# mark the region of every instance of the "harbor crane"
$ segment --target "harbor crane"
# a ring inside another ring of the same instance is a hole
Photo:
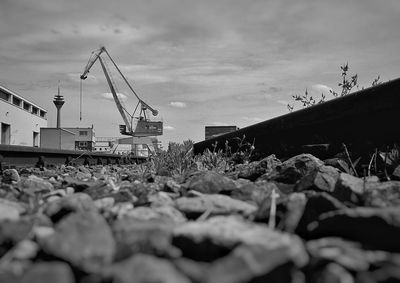
[[[163,131],[163,121],[151,121],[146,113],[148,109],[154,117],[158,115],[158,111],[149,105],[141,99],[129,83],[127,79],[123,74],[104,46],[99,49],[94,51],[93,51],[85,68],[80,78],[82,80],[86,79],[91,68],[98,59],[100,63],[118,110],[124,122],[124,125],[120,125],[120,133],[124,135],[139,137],[153,136],[162,135]],[[108,57],[126,84],[138,100],[138,102],[132,114],[127,111],[122,101],[118,95],[115,84],[108,69],[104,59],[104,54]],[[139,112],[138,116],[135,116],[135,112]]]

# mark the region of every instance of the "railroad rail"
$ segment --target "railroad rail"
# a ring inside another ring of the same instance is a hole
[[[306,152],[312,153],[320,157],[326,157],[341,150],[342,144],[367,151],[379,147],[400,141],[400,132],[397,127],[397,123],[400,122],[400,78],[358,91],[343,97],[338,98],[262,122],[243,128],[239,130],[199,142],[194,144],[194,154],[203,153],[206,149],[213,150],[223,150],[227,141],[232,150],[237,150],[237,139],[245,136],[246,141],[253,142],[258,155],[262,157],[273,153],[283,157]]]
[[[47,167],[64,164],[67,165],[78,165],[113,164],[130,163],[137,162],[141,162],[147,158],[141,157],[140,156],[128,158],[127,157],[115,154],[108,154],[96,152],[83,151],[63,150],[34,147],[11,145],[0,145],[0,168],[27,167]]]

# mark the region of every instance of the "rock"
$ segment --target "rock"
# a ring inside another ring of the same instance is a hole
[[[399,180],[400,178],[400,165],[397,165],[392,174],[392,178],[393,177],[397,180]]]
[[[72,212],[85,212],[98,211],[92,199],[87,194],[81,193],[75,193],[77,194],[68,195],[62,198],[49,203],[47,205],[44,209],[44,214],[51,218],[53,222],[56,222],[68,214]]]
[[[133,195],[130,191],[126,190],[120,190],[107,195],[105,196],[110,197],[111,197],[114,199],[115,203],[126,202],[138,203],[138,198]]]
[[[53,227],[43,226],[34,226],[32,230],[33,231],[33,235],[38,239],[42,239],[54,234],[55,231]]]
[[[128,218],[123,218],[113,222],[112,229],[116,243],[116,249],[115,260],[119,261],[137,253],[144,253],[173,258],[179,257],[181,254],[180,250],[171,245],[172,239],[172,231],[175,226],[172,222],[167,223],[159,220],[153,220],[145,221]]]
[[[74,275],[69,265],[63,262],[38,262],[31,266],[22,277],[19,282],[24,283],[40,283],[44,282],[61,283],[75,283]]]
[[[23,260],[31,259],[35,257],[37,255],[39,248],[37,243],[32,241],[33,240],[26,239],[17,243],[13,250],[13,257],[14,259]]]
[[[307,263],[307,255],[304,249],[298,250],[293,249],[290,244],[281,242],[269,247],[257,245],[241,245],[234,249],[230,255],[214,261],[205,274],[206,278],[205,282],[226,283],[237,283],[254,282],[251,280],[257,280],[257,282],[292,282],[294,276],[293,272],[293,266],[302,267]]]
[[[136,200],[134,204],[136,206],[144,205],[148,205],[149,201],[147,196],[153,193],[149,185],[136,181],[133,183],[129,185],[131,186],[123,188],[126,189],[136,197]]]
[[[224,214],[235,214],[250,215],[256,212],[257,208],[255,205],[247,203],[243,201],[237,200],[225,195],[213,194],[205,194],[200,196],[192,197],[182,197],[175,200],[176,205],[177,209],[181,211],[186,214],[190,218],[197,217],[206,212],[211,215]]]
[[[125,215],[125,217],[133,218],[139,220],[153,220],[157,219],[163,221],[170,221],[179,223],[187,221],[185,217],[181,212],[170,206],[163,207],[157,207],[153,208],[149,207],[141,207],[135,208],[129,211]]]
[[[90,196],[93,200],[98,200],[96,199],[102,198],[109,194],[113,192],[113,189],[107,184],[103,182],[99,181],[95,184],[90,186],[82,191],[82,193],[84,193]]]
[[[25,204],[12,201],[5,199],[1,199],[0,197],[0,222],[6,220],[18,220],[21,214],[25,213],[27,210],[27,208]]]
[[[244,201],[249,201],[255,203],[259,206],[267,199],[270,197],[272,191],[275,190],[277,193],[282,194],[278,188],[275,183],[263,181],[259,181],[254,183],[250,182],[240,186],[235,190],[232,191],[230,195],[232,198]]]
[[[312,223],[308,226],[309,236],[314,239],[324,237],[339,237],[360,243],[365,247],[372,249],[376,249],[394,252],[400,252],[400,245],[397,243],[400,236],[400,209],[391,207],[387,208],[376,208],[358,207],[355,208],[329,212],[321,215],[318,220]]]
[[[298,235],[304,238],[308,238],[308,230],[307,228],[310,223],[317,220],[319,217],[321,215],[328,212],[348,208],[338,200],[333,197],[327,193],[323,192],[308,192],[306,195],[307,201],[303,210],[302,215],[298,222],[297,226],[294,232]]]
[[[224,191],[229,192],[236,189],[236,185],[234,181],[229,178],[219,174],[212,171],[204,171],[206,172],[201,172],[193,176],[186,182],[184,186],[186,189],[193,190],[206,194],[214,194],[219,193]]]
[[[278,187],[279,191],[283,193],[284,194],[289,194],[295,192],[295,184],[287,184],[275,181],[272,181],[272,183],[273,183]]]
[[[87,173],[86,173],[78,171],[77,173],[76,171],[75,178],[78,180],[87,181],[91,179],[92,175],[93,174]]]
[[[301,178],[296,185],[295,188],[296,191],[313,190],[330,192],[334,191],[336,183],[339,177],[339,170],[333,167],[324,165],[318,167],[311,173]]]
[[[157,192],[148,196],[149,202],[150,202],[152,207],[171,206],[175,205],[174,204],[174,202],[170,196],[165,192]]]
[[[194,282],[221,283],[270,282],[301,282],[299,277],[299,272],[295,272],[299,267],[303,267],[307,262],[307,255],[303,249],[299,250],[294,250],[287,244],[283,245],[279,245],[268,247],[257,245],[240,245],[236,248],[228,255],[216,260],[211,263],[197,262],[183,258],[174,261],[175,265]]]
[[[338,283],[353,283],[355,282],[353,277],[351,273],[340,265],[339,265],[335,263],[329,263],[324,267],[322,271],[312,274],[313,280],[313,282],[317,282]]]
[[[48,193],[54,190],[53,185],[49,182],[45,180],[34,175],[31,175],[27,178],[22,178],[19,184],[20,189],[25,192],[33,194],[38,193]]]
[[[253,181],[254,181],[261,176],[266,173],[266,169],[260,166],[259,165],[259,161],[254,161],[248,164],[238,164],[236,167],[237,174],[237,178],[241,178],[246,179]]]
[[[333,194],[334,197],[342,201],[356,204],[360,204],[362,200],[361,199],[364,192],[366,188],[366,183],[363,179],[350,175],[346,173],[341,173],[337,181]]]
[[[276,167],[281,165],[283,163],[278,159],[273,154],[259,161],[255,161],[248,164],[241,164],[237,165],[236,170],[237,172],[238,170],[237,177],[240,178],[247,179],[253,181],[254,181],[260,177],[264,174],[267,174],[272,172]]]
[[[121,202],[117,203],[112,207],[110,211],[112,215],[116,216],[116,218],[121,218],[126,216],[128,212],[134,209],[134,207],[132,203],[128,202]]]
[[[15,169],[6,169],[3,171],[2,178],[2,182],[8,184],[14,183],[18,183],[20,180],[20,176],[17,170]]]
[[[272,171],[265,174],[261,177],[264,180],[271,180],[287,184],[294,184],[303,177],[308,175],[317,170],[315,169],[325,164],[322,161],[315,157],[310,154],[301,154],[287,160],[280,165],[276,166],[275,170]]]
[[[167,260],[149,255],[141,254],[137,254],[128,259],[125,260],[114,265],[105,272],[109,276],[114,280],[111,282],[128,283],[156,282],[159,283],[188,283],[192,282],[188,278],[178,271],[174,265]]]
[[[400,206],[400,181],[386,181],[388,182],[374,183],[373,185],[368,183],[364,195],[364,205],[366,206],[381,207]]]
[[[55,196],[63,197],[66,196],[66,191],[62,189],[58,189],[56,190],[55,190],[49,193],[42,196],[44,198],[42,199],[47,199],[48,197]]]
[[[299,238],[293,235],[283,233],[273,230],[262,224],[256,224],[247,221],[237,216],[216,216],[201,222],[189,222],[181,225],[175,228],[173,233],[174,235],[173,244],[181,249],[184,257],[202,261],[211,261],[228,254],[235,247],[241,244],[252,245],[258,245],[268,249],[272,249],[276,247],[287,246],[292,250],[293,254],[304,250],[303,244]],[[307,254],[299,252],[297,262],[305,264],[307,260]]]
[[[182,223],[187,221],[187,219],[183,213],[178,210],[174,207],[170,206],[160,206],[162,207],[157,207],[153,208],[156,213],[158,213],[160,219],[167,219],[171,220],[176,223]]]
[[[70,176],[66,176],[63,181],[62,183],[64,187],[71,187],[73,188],[75,192],[81,192],[88,188],[92,186],[95,186],[99,183],[96,181],[82,181],[77,179]],[[65,167],[67,168],[72,167],[74,171],[75,169],[76,168],[69,166]]]
[[[365,271],[369,269],[371,264],[370,260],[372,252],[364,251],[359,243],[347,241],[340,238],[334,238],[328,237],[315,240],[307,241],[306,246],[307,250],[313,259],[318,262],[316,264],[329,261],[330,262],[334,262],[344,267],[348,270],[354,271]]]
[[[278,166],[282,165],[282,162],[273,154],[271,155],[270,155],[261,160],[260,161],[258,165],[266,170],[267,174],[269,172],[271,172]]]
[[[287,205],[289,199],[289,195],[282,194],[280,190],[275,190],[275,203],[276,209],[275,222],[276,222],[279,227],[284,219],[285,215],[287,211],[286,205]],[[255,219],[259,222],[269,222],[272,201],[271,194],[266,198],[265,198],[261,204],[260,203],[258,209],[255,215]]]
[[[174,259],[173,262],[174,264],[177,268],[179,270],[194,282],[199,283],[207,282],[207,273],[209,269],[210,271],[212,264],[212,262],[207,262],[195,261],[187,258],[181,257],[180,258]]]
[[[49,236],[41,239],[39,243],[43,250],[48,254],[67,261],[76,267],[85,270],[91,270],[91,268],[96,268],[103,265],[111,263],[115,250],[115,243],[110,228],[102,216],[96,212],[86,211],[72,213],[61,220],[55,225],[55,232]]]
[[[158,182],[162,184],[163,183],[164,185],[163,190],[167,192],[178,193],[181,191],[181,185],[179,184],[174,180],[170,178],[168,178],[164,183],[162,182]],[[157,181],[157,178],[156,179]]]
[[[0,258],[12,247],[19,242],[26,238],[31,231],[34,222],[29,219],[21,219],[17,221],[4,221],[0,222]]]
[[[300,220],[303,214],[307,201],[307,199],[304,193],[294,193],[290,195],[289,194],[288,201],[286,205],[287,212],[286,210],[285,216],[282,221],[283,225],[279,226],[283,226],[283,230],[287,232],[293,233],[297,227]]]
[[[357,275],[356,282],[359,283],[377,283],[396,282],[400,282],[400,266],[391,266],[389,265],[372,271],[366,272],[362,272]]]
[[[271,172],[278,166],[282,164],[282,162],[278,159],[277,159],[275,155],[271,155],[259,161],[254,161],[250,163],[246,164],[240,164],[236,165],[235,170],[237,177],[254,181],[256,180],[263,175]]]
[[[104,197],[106,198],[101,198],[94,201],[94,204],[99,211],[104,211],[109,210],[113,207],[114,203],[115,203],[114,198],[110,197]]]

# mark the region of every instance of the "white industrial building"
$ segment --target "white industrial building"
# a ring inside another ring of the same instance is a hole
[[[0,121],[1,127],[0,138],[1,144],[32,146],[39,146],[40,142],[40,128],[47,127],[47,111],[43,108],[32,102],[24,98],[20,95],[0,85]]]

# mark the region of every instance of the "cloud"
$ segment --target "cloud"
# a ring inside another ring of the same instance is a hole
[[[276,102],[280,104],[286,105],[290,103],[286,100],[277,100]]]
[[[264,119],[257,117],[252,117],[244,116],[241,118],[249,122],[251,122],[258,123],[264,121]]]
[[[322,84],[316,84],[312,86],[312,89],[320,93],[328,93],[333,89],[327,86]]]
[[[172,131],[176,129],[172,126],[168,125],[164,125],[163,128],[163,129],[167,131]]]
[[[183,102],[177,101],[172,101],[174,102],[170,102],[169,105],[176,108],[186,108],[187,106],[187,104]]]
[[[213,126],[230,126],[232,125],[224,122],[213,121],[215,122],[211,122],[210,125]]]
[[[107,100],[115,101],[114,100],[112,93],[102,93],[101,96],[102,97]],[[126,100],[127,102],[127,97],[126,95],[121,93],[117,93],[117,95],[121,101],[125,102]]]

